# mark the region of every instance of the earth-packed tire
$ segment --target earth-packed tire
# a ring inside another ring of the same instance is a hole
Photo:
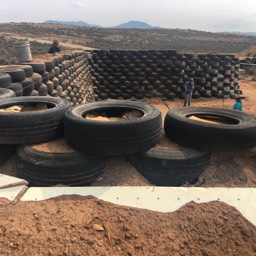
[[[47,85],[43,83],[42,83],[38,89],[39,96],[46,96],[48,93]]]
[[[0,145],[0,166],[2,166],[11,156],[15,154],[15,147],[11,145]]]
[[[204,171],[205,167],[209,164],[211,158],[211,154],[207,152],[194,150],[194,149],[178,146],[170,149],[154,147],[145,152],[128,155],[126,156],[129,160],[139,172],[153,184],[160,186],[179,186],[187,182],[192,183],[196,182],[200,174]]]
[[[16,95],[14,91],[4,88],[0,88],[0,99],[10,98],[11,97],[15,97]]]
[[[30,62],[29,65],[31,65],[33,70],[33,72],[37,73],[42,74],[46,71],[46,67],[45,63],[41,62],[43,63],[38,63]]]
[[[9,85],[8,88],[9,89],[15,92],[16,96],[19,97],[23,96],[23,88],[21,83],[19,82],[15,82],[17,83],[11,83],[10,87]]]
[[[22,69],[24,71],[25,75],[25,77],[31,77],[33,73],[33,70],[31,66],[26,64],[27,65],[20,64],[22,65],[9,65],[1,66],[0,69],[9,69],[7,70],[13,69],[11,70]]]
[[[32,78],[27,78],[21,82],[23,89],[23,96],[29,96],[34,89],[34,82]]]
[[[5,73],[0,73],[0,88],[7,88],[10,84],[11,86],[11,76],[9,74]]]
[[[23,80],[26,78],[24,70],[20,68],[17,68],[14,64],[14,66],[9,65],[11,66],[0,66],[0,73],[6,73],[10,75],[11,77],[12,83],[24,81]]]
[[[41,75],[37,73],[33,73],[32,77],[31,78],[33,79],[34,83],[34,89],[37,90],[38,90],[40,86],[42,83],[42,76]]]
[[[0,112],[1,125],[0,128],[0,144],[26,144],[43,142],[49,140],[61,137],[63,134],[63,127],[62,123],[65,112],[70,108],[70,104],[68,101],[58,98],[34,96],[36,97],[29,96],[24,97],[16,97],[12,98],[2,99],[0,103],[0,108],[5,108],[18,105],[20,106],[22,105],[26,107],[38,107],[38,104],[47,106],[47,109],[37,110],[39,111],[13,112]]]
[[[33,90],[30,95],[31,96],[39,96],[39,95],[38,91],[34,90]]]
[[[254,116],[245,113],[232,110],[215,108],[193,107],[188,108],[179,108],[170,110],[166,115],[164,125],[165,132],[168,138],[181,145],[193,148],[206,150],[209,151],[235,151],[248,149],[256,145],[256,120]]]
[[[162,118],[159,110],[150,105],[134,101],[122,100],[94,102],[78,106],[67,111],[64,121],[64,127],[65,135],[69,143],[77,149],[91,154],[108,155],[120,155],[144,151],[154,146],[157,142],[160,136]],[[86,119],[85,116],[90,113],[96,112],[100,113],[104,112],[108,115],[117,117],[122,113],[135,110],[142,116],[132,120],[127,120],[104,122],[96,120]]]
[[[51,72],[55,65],[55,63],[53,59],[52,61],[48,60],[50,61],[45,61],[46,70],[47,72]]]
[[[71,186],[76,186],[88,184],[92,182],[100,175],[107,164],[109,157],[104,156],[88,155],[69,148],[66,151],[62,149],[60,151],[56,150],[48,152],[43,149],[44,144],[37,144],[35,145],[26,145],[19,147],[16,154],[17,164],[17,170],[18,176],[27,180],[30,185],[43,186],[48,186],[60,184]],[[60,140],[52,141],[47,144],[58,143],[62,145],[66,145]]]

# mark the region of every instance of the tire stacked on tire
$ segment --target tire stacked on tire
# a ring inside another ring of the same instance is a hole
[[[38,104],[46,104],[47,109],[40,110],[36,111],[20,112],[11,112],[1,111],[0,114],[1,121],[0,134],[0,144],[15,145],[19,144],[36,143],[42,142],[61,137],[63,134],[63,128],[62,123],[65,112],[70,108],[70,104],[65,100],[57,98],[47,97],[34,97],[31,96],[27,97],[17,97],[2,99],[0,102],[0,108],[3,109],[17,105],[20,106],[34,106]]]
[[[256,146],[256,120],[254,116],[241,112],[232,110],[224,109],[200,107],[192,107],[188,108],[179,108],[170,110],[166,115],[164,125],[165,132],[168,138],[177,143],[184,146],[201,150],[216,151],[234,151],[245,150]]]
[[[233,55],[215,54],[201,54],[197,55],[187,54],[180,54],[175,51],[116,51],[112,50],[108,51],[101,51],[97,50],[92,52],[92,57],[88,59],[91,66],[92,81],[95,94],[102,100],[110,98],[115,99],[121,98],[126,99],[134,98],[139,99],[146,97],[150,98],[155,97],[160,97],[169,99],[184,98],[184,89],[183,85],[188,78],[193,77],[197,85],[193,96],[194,98],[205,97],[218,97],[220,98],[229,97],[233,98],[240,93],[238,81],[239,79],[239,60]],[[231,83],[232,87],[227,86]]]
[[[27,65],[8,65],[6,66],[0,66],[0,73],[4,73],[8,75],[9,75],[9,77],[2,75],[0,77],[0,88],[6,88],[11,90],[15,92],[16,96],[27,96],[31,95],[31,94],[34,89],[34,82],[32,78],[33,71],[31,66]]]
[[[160,137],[162,123],[162,119],[160,111],[151,105],[143,104],[139,102],[124,100],[119,100],[115,101],[107,101],[89,103],[75,107],[67,111],[64,121],[64,125],[65,135],[70,145],[81,151],[89,154],[108,155],[121,155],[144,151],[156,145],[156,144]],[[131,110],[140,113],[140,117],[135,119],[105,122],[97,120],[87,119],[87,115],[95,112],[104,113],[111,116],[119,116],[120,114]]]

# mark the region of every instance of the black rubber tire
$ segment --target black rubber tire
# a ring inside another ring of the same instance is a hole
[[[45,61],[46,70],[47,72],[51,72],[53,69],[55,64],[53,59],[52,61]]]
[[[11,85],[11,76],[9,74],[5,73],[0,73],[0,88],[9,88],[7,87]]]
[[[16,96],[19,97],[23,96],[23,88],[21,83],[17,82],[16,83],[12,83],[9,87],[8,85],[8,89],[9,89],[15,92]]]
[[[21,82],[23,89],[23,96],[30,96],[30,95],[34,89],[34,82],[32,78],[27,78]]]
[[[11,145],[0,145],[0,166],[2,166],[11,156],[15,154],[15,147]]]
[[[33,73],[32,77],[31,78],[33,79],[34,83],[34,89],[37,90],[38,90],[40,86],[42,83],[42,76],[41,75],[37,73]]]
[[[39,96],[47,96],[48,92],[47,85],[43,83],[42,83],[39,88],[38,90]]]
[[[55,153],[39,151],[32,146],[34,145],[25,145],[18,148],[16,155],[17,159],[17,172],[19,177],[27,180],[30,185],[37,185],[50,186],[60,184],[71,186],[74,185],[84,185],[94,181],[102,172],[108,163],[109,157],[102,156],[88,155],[77,151],[64,153],[58,152]]]
[[[36,63],[30,62],[29,65],[31,65],[33,70],[33,72],[37,73],[42,74],[46,71],[46,67],[45,63],[41,62],[43,63]]]
[[[43,83],[47,84],[46,83],[48,82],[49,78],[49,72],[45,71],[42,75],[42,79]]]
[[[0,99],[11,98],[9,97],[14,97],[16,96],[15,92],[9,89],[4,88],[0,88]]]
[[[30,95],[31,96],[39,96],[39,95],[38,91],[34,90],[33,90]]]
[[[211,154],[207,152],[198,151],[193,149],[182,147],[178,147],[174,149],[166,149],[154,147],[145,152],[130,155],[126,155],[129,160],[140,173],[154,185],[163,186],[179,186],[187,182],[191,184],[195,182],[208,164],[209,164],[211,158]]]
[[[69,143],[76,148],[87,153],[103,155],[120,155],[144,151],[154,146],[159,139],[162,125],[162,119],[160,111],[153,106],[134,101],[123,100],[94,102],[78,106],[68,111],[65,116],[64,123],[65,136],[66,136]],[[133,120],[105,122],[83,118],[86,114],[92,111],[105,110],[116,112],[123,112],[128,109],[131,110],[137,110],[143,113],[143,116],[137,119]]]
[[[33,73],[33,70],[31,66],[27,64],[26,65],[20,64],[22,65],[9,65],[1,66],[1,69],[7,68],[8,69],[20,69],[24,70],[24,71],[26,77],[31,77]]]
[[[11,77],[12,83],[24,81],[23,80],[26,78],[25,73],[23,69],[19,69],[15,67],[17,66],[13,66],[9,65],[11,66],[0,66],[0,72],[2,73],[6,73],[10,75]]]
[[[254,116],[245,113],[232,110],[215,108],[193,107],[188,108],[179,108],[171,110],[166,114],[164,125],[165,132],[168,138],[181,145],[193,148],[206,150],[209,151],[232,151],[245,150],[255,146],[256,144],[256,120]],[[190,119],[188,117],[190,116],[198,116],[196,117],[210,116],[220,118],[231,121],[234,124],[213,124]]]
[[[34,111],[26,112],[15,112],[11,113],[7,112],[0,112],[1,125],[0,130],[0,144],[26,144],[43,142],[49,140],[61,137],[63,134],[63,127],[62,123],[65,112],[69,109],[71,105],[68,101],[59,98],[47,97],[37,97],[28,96],[24,97],[17,97],[5,99],[1,100],[0,104],[0,108],[4,108],[9,106],[18,105],[25,105],[32,104],[43,103],[47,104],[49,108],[45,110]]]
[[[31,77],[33,74],[33,68],[29,65],[17,65],[17,67],[23,69],[25,73],[26,78],[27,77]]]

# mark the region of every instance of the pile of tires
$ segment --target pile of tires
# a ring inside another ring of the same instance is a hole
[[[89,64],[87,59],[88,55],[82,52],[73,52],[75,53],[68,54],[52,57],[48,57],[47,61],[34,60],[33,62],[24,63],[31,66],[33,70],[32,78],[34,82],[34,87],[35,91],[33,95],[59,97],[68,100],[73,105],[80,104],[85,101],[87,93],[90,87],[90,69]]]
[[[14,91],[16,96],[20,97],[21,96],[30,96],[35,94],[34,87],[34,81],[32,77],[33,75],[33,70],[31,66],[27,65],[9,65],[5,66],[0,66],[0,88],[3,88],[8,89]]]
[[[141,174],[153,184],[163,186],[179,186],[185,183],[192,183],[196,182],[198,178],[209,164],[211,159],[211,152],[238,151],[250,149],[256,146],[256,120],[254,116],[245,113],[232,110],[214,108],[194,107],[188,108],[179,108],[170,110],[165,116],[164,125],[165,135],[175,144],[168,148],[156,146],[142,153],[131,154],[127,156],[129,160]]]
[[[205,98],[216,97],[221,98],[228,97],[233,98],[240,93],[239,82],[239,59],[233,55],[217,54],[201,54],[197,55],[189,54],[180,54],[173,50],[165,51],[117,51],[112,50],[108,51],[98,50],[94,50],[90,59],[91,73],[94,92],[100,100],[110,99],[129,99],[133,98],[137,99],[159,97],[169,99],[184,98],[184,84],[187,79],[193,77],[196,83],[196,87],[193,96],[194,98],[207,97]]]

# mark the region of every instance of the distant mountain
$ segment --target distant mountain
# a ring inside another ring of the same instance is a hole
[[[128,21],[130,22],[120,24],[120,25],[110,27],[110,28],[127,29],[144,29],[157,28],[161,28],[159,27],[155,27],[148,24],[144,22],[138,21]],[[103,26],[87,23],[83,21],[63,21],[52,20],[48,20],[43,22],[43,23],[50,24],[58,24],[69,25],[80,26],[93,27],[104,28]]]
[[[51,24],[57,24],[70,25],[79,26],[94,27],[101,27],[100,25],[90,24],[83,21],[62,21],[52,20],[48,20],[42,23]]]
[[[112,28],[128,29],[145,29],[156,28],[144,22],[138,21],[128,21],[130,22],[119,24],[121,25],[119,25]]]

